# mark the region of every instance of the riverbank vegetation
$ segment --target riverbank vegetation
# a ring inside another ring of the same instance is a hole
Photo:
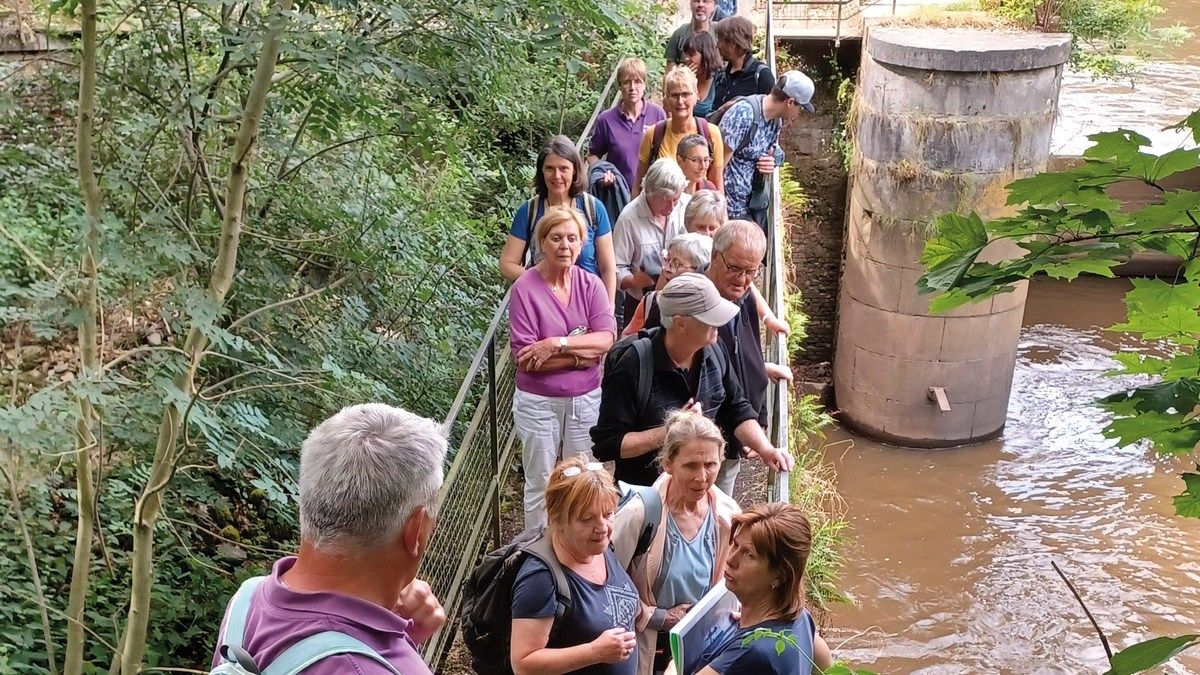
[[[1014,290],[1014,284],[1038,274],[1069,280],[1084,274],[1114,277],[1113,269],[1134,255],[1147,252],[1177,258],[1180,267],[1173,278],[1138,278],[1125,298],[1127,319],[1109,329],[1133,334],[1155,345],[1153,352],[1125,352],[1114,355],[1117,365],[1108,375],[1144,377],[1148,383],[1101,397],[1099,403],[1113,415],[1103,434],[1121,444],[1146,443],[1162,455],[1200,457],[1200,192],[1172,185],[1170,177],[1200,166],[1200,109],[1176,126],[1189,136],[1183,147],[1160,154],[1149,150],[1150,140],[1128,129],[1090,135],[1093,144],[1076,167],[1014,181],[1009,187],[1008,205],[1020,208],[1013,215],[985,222],[976,214],[948,214],[937,220],[938,235],[927,242],[922,259],[927,271],[919,283],[923,292],[937,293],[932,309],[942,311]],[[1139,672],[1156,666],[1182,650],[1200,643],[1200,635],[1185,635],[1142,642],[1112,656],[1112,673]],[[1177,515],[1200,519],[1200,464],[1196,473],[1183,473],[1182,491],[1172,498]],[[1158,196],[1148,204],[1131,210],[1109,194],[1107,188],[1122,182],[1140,183]],[[1007,259],[989,263],[978,261],[985,250],[1006,252]]]
[[[384,400],[440,419],[501,290],[494,261],[511,208],[528,190],[526,167],[547,135],[581,127],[619,54],[658,52],[656,5],[638,0],[577,0],[519,3],[491,0],[354,3],[116,1],[68,0],[34,8],[40,26],[49,15],[73,47],[7,70],[0,98],[0,298],[0,382],[0,458],[5,496],[0,558],[9,574],[0,588],[0,672],[135,672],[143,666],[205,666],[225,602],[240,581],[294,546],[296,449],[313,421],[351,400]]]

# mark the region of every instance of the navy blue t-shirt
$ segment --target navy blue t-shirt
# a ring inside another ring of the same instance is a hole
[[[617,627],[633,632],[640,605],[637,590],[627,573],[620,566],[613,551],[609,549],[605,554],[607,581],[603,584],[593,584],[564,566],[564,572],[570,587],[572,609],[554,626],[548,648],[564,648],[591,642],[605,631]],[[521,618],[543,619],[555,616],[557,601],[553,578],[545,563],[533,556],[528,556],[519,571],[513,587],[512,615],[514,619]],[[637,670],[637,649],[630,657],[616,664],[595,664],[572,672],[591,675],[634,675]]]
[[[714,671],[723,675],[811,675],[813,664],[813,646],[816,629],[812,617],[806,609],[793,621],[781,619],[769,620],[751,627],[741,628],[704,659]]]

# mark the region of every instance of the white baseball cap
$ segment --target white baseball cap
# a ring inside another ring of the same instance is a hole
[[[815,89],[814,84],[810,78],[798,70],[790,70],[781,75],[776,82],[776,86],[805,110],[814,114],[815,109],[811,102]]]

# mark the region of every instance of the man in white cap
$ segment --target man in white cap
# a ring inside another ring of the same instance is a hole
[[[778,147],[778,140],[783,124],[799,117],[802,112],[815,112],[811,101],[814,91],[814,85],[811,79],[799,71],[791,70],[780,76],[769,94],[744,97],[733,103],[720,117],[719,127],[725,146],[724,190],[728,200],[729,218],[754,220],[765,227],[765,176],[769,176],[782,159],[782,153]]]
[[[657,294],[663,328],[645,331],[643,348],[626,348],[604,378],[598,423],[591,430],[595,456],[602,461],[616,460],[615,478],[632,484],[651,485],[660,473],[655,460],[666,436],[663,421],[669,412],[688,406],[696,406],[721,427],[727,438],[735,438],[748,454],[759,456],[775,470],[790,471],[794,460],[786,450],[772,447],[758,422],[758,413],[748,402],[724,348],[717,344],[718,330],[738,315],[738,307],[722,297],[710,279],[700,274],[688,273],[677,275]],[[643,392],[639,385],[648,379],[649,388]]]

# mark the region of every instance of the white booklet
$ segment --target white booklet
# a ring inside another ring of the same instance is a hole
[[[691,675],[707,664],[706,657],[739,628],[731,615],[739,608],[739,602],[733,594],[726,590],[723,578],[688,610],[683,618],[670,630],[669,637],[676,674],[681,675]]]

